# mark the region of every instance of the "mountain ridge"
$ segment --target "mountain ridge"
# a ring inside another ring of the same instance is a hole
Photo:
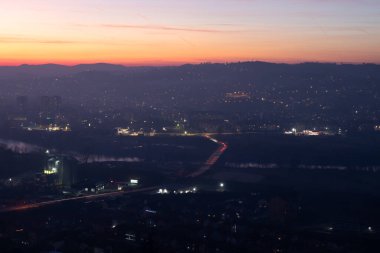
[[[74,74],[82,72],[94,71],[107,72],[122,72],[157,69],[157,70],[164,69],[173,69],[192,68],[210,66],[236,66],[240,65],[244,66],[277,67],[283,66],[284,67],[351,67],[356,67],[365,66],[380,67],[380,64],[370,63],[355,64],[347,63],[331,63],[309,62],[297,63],[293,64],[289,63],[277,63],[258,61],[247,61],[243,62],[217,63],[184,64],[177,66],[125,66],[120,64],[102,63],[102,62],[90,64],[78,64],[72,66],[52,63],[32,65],[30,64],[24,64],[17,66],[0,66],[0,75],[4,76],[25,75],[38,77],[55,76]]]

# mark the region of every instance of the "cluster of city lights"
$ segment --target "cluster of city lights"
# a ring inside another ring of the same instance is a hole
[[[197,187],[192,187],[192,188],[177,190],[175,190],[171,193],[175,194],[183,194],[196,193],[198,191]],[[161,188],[156,192],[159,194],[170,194],[171,192],[167,189],[165,188]]]
[[[178,190],[170,191],[166,188],[160,188],[157,192],[157,194],[171,194],[169,193],[178,194],[187,194],[196,193],[198,192],[198,188],[196,187],[189,187],[191,188],[182,189]],[[218,185],[218,190],[224,190],[225,186],[225,184],[224,182],[220,182]]]
[[[29,131],[40,131],[57,132],[67,132],[71,131],[71,128],[69,124],[68,124],[64,126],[60,126],[56,124],[51,124],[47,125],[40,125],[29,127],[23,128]]]
[[[194,187],[190,189],[181,190],[172,192],[175,194],[184,194],[195,193],[197,192],[197,188],[195,187]]]
[[[302,130],[302,131],[295,128],[293,128],[284,132],[285,135],[305,136],[312,136],[329,135],[333,135],[333,134],[329,129],[327,126],[324,130],[318,130],[315,128],[312,130],[308,129]],[[341,134],[341,130],[340,128],[338,134]]]

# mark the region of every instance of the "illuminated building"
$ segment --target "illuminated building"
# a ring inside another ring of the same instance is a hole
[[[144,134],[144,132],[140,130],[141,131],[132,131],[128,128],[119,128],[115,129],[117,130],[117,135],[122,136],[132,136],[136,137],[139,136],[143,136]]]
[[[308,136],[316,136],[321,135],[321,132],[317,131],[308,130],[304,130],[302,133],[303,135]]]
[[[50,180],[50,182],[58,186],[62,185],[63,183],[63,174],[64,172],[63,161],[60,157],[54,156],[49,156],[47,163],[47,167],[44,170],[44,174],[48,176]]]
[[[129,135],[130,133],[130,132],[129,128],[117,128],[117,135]]]
[[[60,156],[50,155],[50,153],[46,153],[48,154],[48,158],[46,166],[44,170],[43,169],[43,173],[47,178],[48,182],[56,186],[67,188],[70,188],[75,181],[75,171],[73,167],[72,166],[68,166],[68,162],[64,162],[67,160],[64,157]]]

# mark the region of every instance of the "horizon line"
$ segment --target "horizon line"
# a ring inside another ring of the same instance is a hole
[[[108,65],[120,66],[128,68],[129,67],[177,67],[187,65],[217,64],[225,64],[248,63],[256,63],[258,62],[272,64],[278,64],[295,65],[312,63],[315,64],[324,64],[347,65],[380,65],[380,62],[370,62],[340,61],[287,61],[289,62],[283,61],[276,61],[254,60],[238,60],[234,61],[214,61],[192,62],[186,62],[162,64],[158,63],[144,64],[114,63],[110,62],[101,62],[103,61],[89,63],[83,62],[85,63],[70,64],[49,62],[45,63],[32,64],[28,63],[21,63],[13,65],[14,64],[0,64],[0,67],[11,67],[34,66],[41,66],[52,65],[68,67],[73,67],[83,65],[97,65],[101,64]]]

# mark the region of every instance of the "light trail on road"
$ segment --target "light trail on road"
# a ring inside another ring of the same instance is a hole
[[[119,196],[127,194],[143,192],[152,191],[158,188],[156,187],[145,187],[147,188],[135,189],[137,190],[123,191],[118,191],[105,193],[90,195],[60,199],[48,201],[27,204],[5,208],[0,210],[0,213],[8,212],[21,211],[25,210],[38,208],[51,205],[67,202],[79,200],[88,200],[104,198],[116,196]]]
[[[218,161],[221,156],[226,150],[228,147],[228,145],[226,143],[219,141],[216,139],[208,135],[203,135],[203,136],[212,141],[218,144],[219,146],[216,151],[214,151],[208,159],[203,165],[203,166],[196,171],[187,176],[192,178],[197,177],[203,174],[209,170],[210,170],[213,165]]]
[[[20,211],[39,208],[41,207],[53,205],[61,203],[79,200],[87,200],[98,199],[116,196],[120,196],[125,194],[152,191],[158,188],[156,187],[148,187],[129,191],[117,191],[98,194],[67,198],[41,202],[35,203],[25,204],[17,206],[8,207],[0,209],[0,213]],[[212,166],[216,163],[229,146],[226,143],[219,141],[208,134],[186,134],[185,136],[202,136],[218,144],[218,148],[214,151],[205,163],[197,170],[187,176],[192,178],[197,177],[201,175],[210,170]]]

